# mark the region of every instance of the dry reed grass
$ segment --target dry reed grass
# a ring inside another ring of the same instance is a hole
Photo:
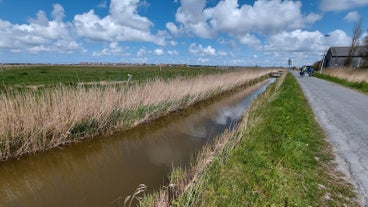
[[[368,70],[364,69],[360,69],[344,68],[338,68],[336,69],[327,69],[323,71],[324,74],[351,82],[358,82],[356,83],[364,82],[368,83]]]
[[[24,154],[49,149],[66,143],[75,142],[92,135],[104,132],[115,127],[131,127],[154,114],[163,114],[192,104],[205,99],[209,97],[253,81],[271,71],[268,70],[246,70],[230,73],[196,77],[191,79],[174,79],[169,81],[155,80],[142,85],[135,85],[131,87],[122,89],[114,86],[98,87],[73,87],[60,86],[56,88],[44,90],[41,94],[37,92],[21,92],[14,94],[0,94],[0,160],[4,160]],[[142,117],[133,117],[133,121],[127,121],[127,117],[131,116],[130,112],[152,107],[150,111],[144,113]]]

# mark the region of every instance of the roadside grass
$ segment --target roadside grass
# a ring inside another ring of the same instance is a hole
[[[177,78],[166,80],[157,79],[129,87],[117,88],[112,84],[105,87],[95,86],[86,87],[78,86],[74,87],[61,85],[40,91],[16,91],[0,94],[0,161],[20,156],[24,154],[45,150],[67,143],[80,141],[98,134],[103,134],[117,128],[122,129],[130,128],[169,113],[186,107],[209,98],[234,89],[242,85],[253,83],[268,74],[271,70],[243,70],[219,74],[215,74],[190,78]]]
[[[341,174],[334,168],[332,152],[323,132],[317,123],[309,106],[297,82],[290,73],[281,78],[254,102],[250,110],[246,115],[236,131],[219,138],[219,142],[204,149],[202,153],[194,163],[193,167],[180,173],[176,169],[174,174],[179,176],[169,185],[176,186],[185,186],[177,190],[179,196],[172,200],[168,199],[169,191],[163,189],[156,200],[151,196],[141,202],[142,206],[201,206],[358,206],[352,185],[346,182]]]
[[[87,83],[91,82],[95,83],[104,82],[113,82],[120,83],[128,80],[128,74],[132,75],[135,82],[140,82],[157,78],[165,79],[164,80],[177,77],[193,77],[202,74],[209,74],[220,73],[221,71],[212,67],[196,67],[174,66],[162,66],[161,69],[157,66],[120,66],[122,67],[114,66],[58,66],[32,66],[9,69],[0,71],[0,91],[8,90],[12,88],[20,89],[29,87],[31,88],[56,86],[60,84],[67,85],[76,85],[82,83]]]
[[[344,86],[359,90],[365,93],[368,93],[368,70],[366,69],[346,69],[340,68],[342,69],[328,69],[323,71],[323,74],[317,73],[314,74],[316,77],[334,82]]]

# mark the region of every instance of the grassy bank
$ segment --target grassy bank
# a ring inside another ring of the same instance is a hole
[[[175,206],[357,206],[354,200],[356,195],[352,192],[352,187],[343,180],[340,173],[333,170],[333,156],[330,151],[323,132],[318,125],[299,86],[290,73],[285,78],[281,78],[256,101],[236,131],[220,137],[217,143],[204,149],[193,168],[186,171],[182,170],[175,170],[171,177],[173,181],[169,187],[156,196],[149,196],[141,202],[142,206],[166,206],[170,203]]]
[[[8,90],[14,88],[23,88],[48,87],[61,84],[66,85],[75,85],[79,83],[108,81],[109,82],[122,82],[128,80],[128,74],[133,75],[133,81],[140,82],[147,80],[151,80],[156,78],[167,79],[178,77],[193,77],[202,74],[210,74],[219,73],[220,71],[214,68],[174,66],[170,67],[168,66],[164,67],[152,66],[140,66],[130,67],[126,66],[122,67],[114,66],[28,66],[26,67],[12,68],[0,71],[0,91]]]
[[[115,128],[129,128],[148,120],[193,104],[237,87],[244,84],[248,84],[268,74],[269,70],[246,70],[235,72],[195,77],[190,79],[183,79],[179,78],[167,80],[157,80],[149,81],[144,84],[137,84],[130,87],[118,88],[113,85],[109,85],[105,87],[93,86],[87,87],[70,87],[61,85],[57,87],[35,92],[24,91],[0,94],[0,160],[4,160],[24,154],[52,148],[66,143],[75,142],[94,135],[104,133]]]
[[[315,73],[315,76],[319,78],[328,80],[342,85],[348,87],[359,90],[363,92],[368,93],[368,70],[366,69],[347,69],[341,68],[339,69],[330,69],[324,70],[322,74],[318,73]]]

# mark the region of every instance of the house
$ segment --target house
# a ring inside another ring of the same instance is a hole
[[[344,64],[347,58],[349,53],[350,47],[331,47],[327,52],[324,58],[323,68],[324,67],[326,68],[331,67],[344,67]],[[350,66],[351,67],[359,67],[363,65],[364,59],[363,59],[365,51],[365,47],[362,46],[358,46],[356,50],[352,56],[352,60]]]

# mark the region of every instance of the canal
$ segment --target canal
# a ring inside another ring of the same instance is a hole
[[[212,140],[227,129],[234,127],[248,108],[253,99],[265,90],[275,79],[270,79],[251,87],[246,88],[206,103],[202,103],[185,110],[127,131],[117,132],[107,136],[103,136],[84,142],[63,146],[57,149],[22,157],[18,160],[11,160],[7,162],[0,163],[0,206],[33,206],[37,207],[56,206],[114,206],[113,201],[119,198],[123,198],[133,193],[139,184],[144,184],[148,186],[149,191],[158,190],[160,186],[167,185],[167,177],[173,166],[186,166],[195,153]]]

